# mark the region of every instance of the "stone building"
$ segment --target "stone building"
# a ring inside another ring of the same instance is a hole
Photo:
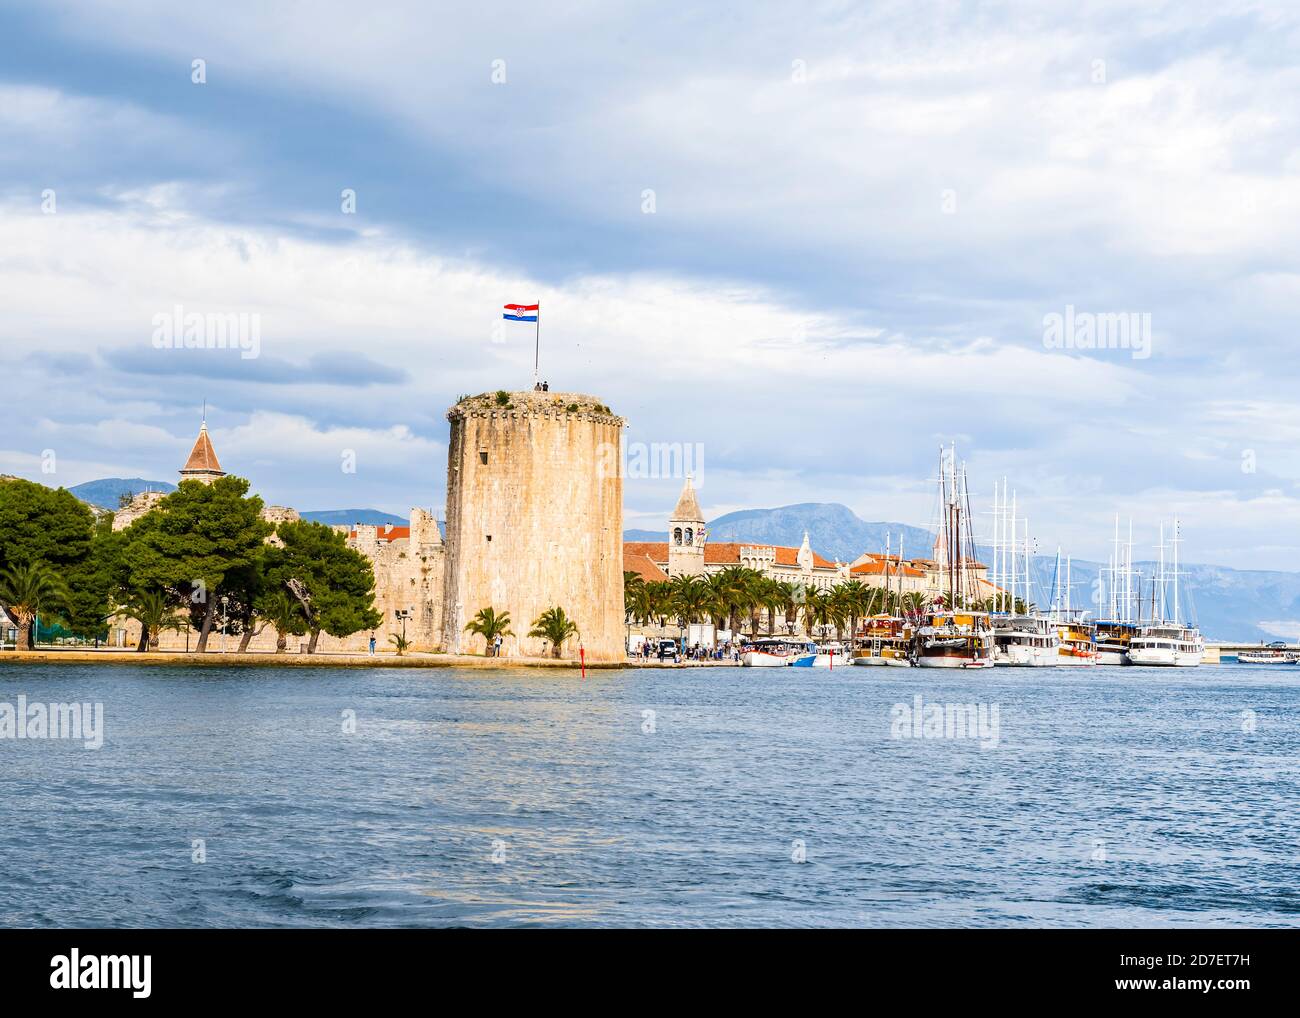
[[[389,637],[404,632],[413,650],[437,650],[441,639],[443,545],[436,521],[429,510],[414,508],[407,527],[358,525],[338,528],[346,535],[348,544],[370,559],[376,583],[375,606],[383,618],[380,627],[373,632],[379,650],[392,651]],[[204,422],[186,464],[179,471],[181,479],[209,483],[224,475]],[[152,491],[137,494],[130,504],[114,514],[113,530],[121,530],[153,508],[166,494]],[[366,652],[372,631],[363,631],[341,639],[322,632],[317,652]],[[134,646],[139,640],[139,623],[119,616],[110,621],[109,644],[117,646]],[[194,632],[164,632],[159,639],[159,649],[180,651],[194,645]],[[301,519],[295,508],[267,505],[260,515],[272,525]],[[238,648],[242,635],[221,635],[221,612],[217,612],[217,626],[209,640],[209,650],[219,650],[223,642],[229,651]],[[277,637],[273,628],[266,627],[249,641],[248,651],[274,651]],[[290,651],[300,649],[291,642]]]
[[[451,653],[482,649],[482,639],[465,632],[465,627],[483,607],[509,613],[514,635],[504,639],[504,656],[542,655],[545,641],[526,636],[535,619],[550,607],[561,607],[579,628],[580,638],[565,648],[572,655],[580,644],[590,662],[624,660],[622,553],[622,477],[609,454],[619,449],[624,420],[590,395],[536,391],[488,394],[462,399],[446,414],[451,424],[448,459],[443,645]]]
[[[349,545],[370,559],[375,579],[375,606],[384,620],[373,634],[380,650],[391,651],[390,636],[403,633],[416,651],[481,652],[483,643],[463,629],[481,607],[510,613],[515,635],[505,640],[504,656],[542,656],[545,642],[525,635],[546,608],[560,606],[577,625],[589,662],[623,660],[622,472],[605,466],[619,446],[624,421],[590,395],[528,391],[466,397],[450,409],[446,541],[429,509],[412,508],[408,526],[341,526]],[[224,474],[204,422],[180,476],[207,484]],[[165,494],[145,491],[114,516],[114,529],[122,529],[156,506]],[[371,634],[368,630],[339,640],[322,633],[317,651],[366,651]],[[119,618],[110,623],[110,644],[132,646],[139,640],[139,624]],[[274,651],[277,634],[269,626],[250,640],[249,651]],[[292,507],[267,506],[262,518],[276,524],[300,518]],[[193,633],[168,633],[160,638],[161,649],[183,649],[193,643]],[[221,613],[208,647],[236,649],[240,635],[220,636]],[[565,646],[565,656],[576,656],[579,640]]]

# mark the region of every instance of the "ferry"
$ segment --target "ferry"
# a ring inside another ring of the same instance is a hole
[[[1300,656],[1295,653],[1277,649],[1264,649],[1260,650],[1239,651],[1237,655],[1238,662],[1242,664],[1295,664],[1300,663]]]
[[[767,637],[758,639],[747,645],[742,652],[741,661],[742,667],[786,667],[805,659],[811,664],[816,655],[816,647],[811,641],[793,637]]]
[[[994,664],[994,640],[987,613],[959,610],[955,612],[943,610],[929,613],[925,624],[916,629],[913,645],[914,665],[924,668],[991,668]]]
[[[1031,667],[1056,666],[1060,661],[1060,638],[1051,620],[1046,616],[1035,613],[1001,616],[995,619],[993,632],[994,646],[994,661],[998,666]]]
[[[864,632],[857,642],[857,646],[853,653],[852,662],[853,666],[894,667],[912,667],[912,630],[910,624],[903,619],[888,615],[877,615],[867,620]]]

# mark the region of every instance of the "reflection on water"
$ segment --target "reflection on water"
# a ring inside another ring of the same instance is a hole
[[[106,719],[105,747],[95,753],[70,742],[0,740],[0,923],[15,925],[1127,925],[1300,925],[1296,793],[1300,675],[1267,668],[998,670],[976,674],[862,669],[769,672],[723,669],[597,673],[586,680],[554,673],[393,670],[242,670],[9,666],[0,671],[0,701],[103,701]],[[998,747],[963,738],[891,738],[891,708],[919,694],[928,702],[999,705]],[[191,861],[199,838],[207,861]],[[801,839],[807,861],[792,862]]]

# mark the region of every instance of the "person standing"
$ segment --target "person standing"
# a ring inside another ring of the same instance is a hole
[[[373,633],[369,636],[369,655],[374,657],[376,645],[376,639]]]

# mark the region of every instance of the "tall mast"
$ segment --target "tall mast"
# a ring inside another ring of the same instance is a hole
[[[1129,521],[1125,571],[1125,621],[1133,622],[1133,583],[1132,554],[1133,543],[1132,536],[1132,520],[1130,516]]]
[[[1171,541],[1173,550],[1173,589],[1172,620],[1175,625],[1179,625],[1179,566],[1178,547],[1180,542],[1178,518],[1176,514],[1173,521],[1173,533]]]
[[[1011,555],[1010,567],[1005,577],[1011,582],[1007,593],[1010,600],[1007,610],[1015,615],[1015,491],[1011,491],[1011,541],[1009,548]]]
[[[1166,601],[1166,584],[1167,580],[1165,562],[1165,550],[1164,525],[1162,521],[1160,525],[1159,562],[1158,580],[1159,588],[1159,616],[1158,620],[1153,614],[1153,622],[1164,622],[1168,613]]]
[[[1071,588],[1071,557],[1067,555],[1066,566],[1066,577],[1065,594],[1066,600],[1065,609],[1065,613],[1067,620],[1070,616],[1072,611]]]

